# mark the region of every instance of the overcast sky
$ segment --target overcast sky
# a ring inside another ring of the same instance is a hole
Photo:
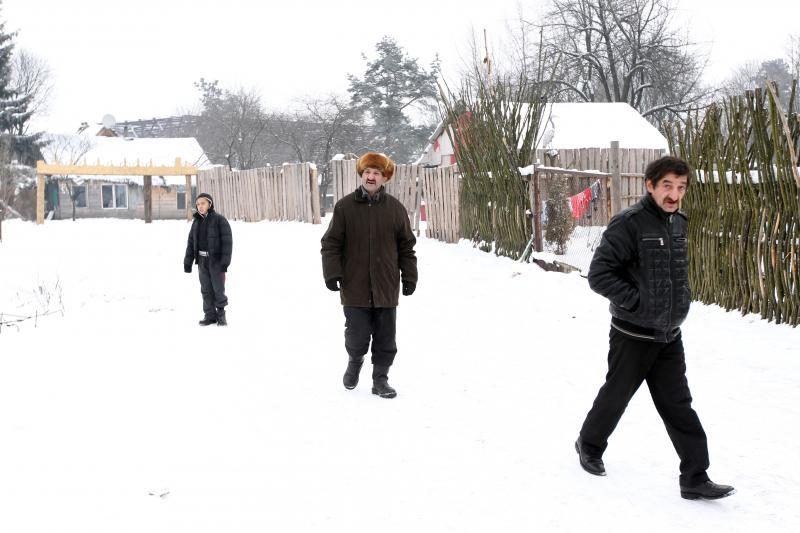
[[[53,131],[75,131],[81,122],[99,123],[105,113],[113,114],[118,121],[163,116],[198,109],[198,94],[192,83],[200,78],[217,79],[227,88],[243,87],[258,90],[267,109],[280,110],[303,96],[347,91],[347,73],[358,74],[365,68],[361,53],[373,57],[375,44],[384,35],[391,35],[425,66],[439,53],[446,73],[456,72],[467,55],[471,33],[487,28],[495,47],[521,11],[528,18],[535,18],[545,0],[437,0],[368,1],[364,0],[254,2],[250,0],[3,0],[0,15],[8,30],[18,30],[16,45],[48,61],[55,86],[48,115],[40,119],[36,126]],[[693,40],[704,43],[711,56],[707,74],[709,81],[722,80],[736,66],[750,60],[761,60],[784,56],[790,34],[800,35],[800,2],[785,0],[679,0],[676,20],[688,26]]]

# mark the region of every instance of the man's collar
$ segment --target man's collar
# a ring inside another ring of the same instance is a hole
[[[370,203],[374,203],[379,201],[386,187],[382,186],[378,190],[371,196],[366,189],[365,189],[362,184],[359,188],[361,194],[361,198],[369,202]]]

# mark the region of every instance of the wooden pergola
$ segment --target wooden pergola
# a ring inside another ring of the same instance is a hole
[[[54,163],[50,164],[37,160],[37,224],[43,224],[45,212],[45,177],[55,175],[125,176],[144,176],[144,213],[145,223],[152,223],[152,176],[185,176],[187,197],[186,206],[187,219],[191,221],[192,215],[191,193],[192,187],[192,176],[197,176],[198,170],[196,166],[184,165],[180,158],[176,158],[174,166],[146,165],[142,165],[138,162],[134,165],[80,165]]]

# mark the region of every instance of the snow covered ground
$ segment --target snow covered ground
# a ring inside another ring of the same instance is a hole
[[[635,397],[604,455],[609,477],[599,479],[581,471],[572,444],[604,375],[609,317],[605,300],[591,292],[580,275],[549,273],[458,245],[419,239],[420,281],[416,295],[402,298],[398,314],[398,358],[389,378],[400,394],[392,401],[371,396],[367,368],[356,391],[343,390],[343,318],[337,295],[326,290],[321,279],[319,239],[325,227],[290,223],[234,223],[234,256],[228,279],[230,328],[202,327],[198,275],[182,272],[186,222],[49,221],[43,226],[5,221],[0,249],[0,312],[17,316],[56,312],[0,330],[0,532],[98,532],[431,531],[800,531],[800,348],[800,330],[694,303],[684,334],[694,404],[709,436],[712,479],[737,486],[738,494],[717,502],[682,501],[677,486],[677,458],[644,387]]]

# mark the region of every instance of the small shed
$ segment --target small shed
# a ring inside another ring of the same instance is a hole
[[[202,168],[211,167],[210,162],[195,138],[135,138],[77,135],[53,135],[48,139],[49,143],[42,151],[45,162],[53,164],[80,165],[100,165],[112,167],[135,166],[178,166],[182,164]],[[49,177],[45,192],[46,209],[54,219],[81,218],[145,218],[144,177],[119,175],[54,175]],[[196,190],[187,191],[185,176],[152,176],[152,218],[157,219],[186,219],[187,195],[190,206],[196,195]]]

